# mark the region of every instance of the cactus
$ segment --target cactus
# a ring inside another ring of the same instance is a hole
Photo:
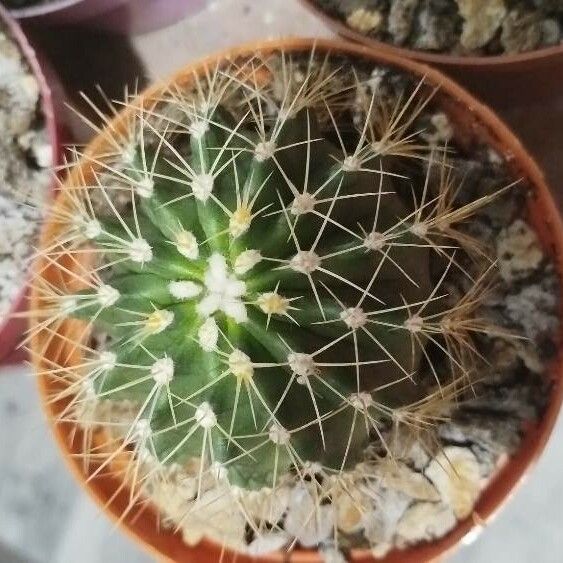
[[[68,278],[63,287],[36,281],[45,303],[43,329],[70,318],[86,321],[71,336],[85,357],[79,367],[48,370],[66,384],[57,398],[73,395],[60,419],[84,422],[88,401],[132,404],[134,413],[120,437],[121,444],[135,444],[136,457],[149,458],[159,467],[183,466],[197,460],[200,485],[206,474],[221,475],[231,486],[246,490],[275,489],[290,476],[303,481],[311,464],[337,476],[355,467],[374,443],[386,448],[384,429],[397,424],[417,431],[430,427],[470,379],[476,354],[472,336],[492,329],[478,319],[478,305],[488,283],[486,274],[470,282],[471,290],[463,297],[448,295],[446,280],[453,270],[464,270],[461,259],[484,260],[483,251],[460,225],[495,196],[485,196],[464,206],[455,206],[456,189],[445,151],[422,142],[417,124],[433,96],[422,83],[404,82],[405,95],[387,98],[332,60],[313,54],[308,60],[285,55],[225,64],[194,78],[192,87],[172,85],[164,94],[127,102],[130,119],[124,128],[109,121],[104,134],[111,149],[102,154],[78,153],[84,175],[76,173],[66,183],[65,198],[54,210],[50,221],[60,224],[59,236],[43,255]],[[94,347],[91,330],[99,337]]]

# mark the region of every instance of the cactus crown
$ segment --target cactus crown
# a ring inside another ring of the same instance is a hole
[[[191,86],[172,85],[158,100],[143,98],[127,103],[131,117],[126,131],[109,123],[105,132],[110,148],[105,154],[77,154],[90,172],[81,181],[76,171],[52,217],[62,225],[60,238],[45,253],[52,264],[63,254],[70,260],[61,270],[68,279],[65,288],[41,285],[51,325],[69,317],[88,321],[75,342],[86,358],[78,368],[57,371],[74,399],[62,418],[79,418],[89,400],[133,403],[135,415],[122,434],[122,442],[164,467],[199,460],[200,480],[207,474],[219,475],[243,489],[276,488],[286,478],[304,479],[311,464],[337,475],[363,460],[366,448],[375,442],[386,448],[383,430],[393,424],[420,430],[442,415],[444,402],[465,386],[475,353],[471,335],[488,330],[476,315],[486,278],[473,280],[473,289],[463,297],[448,295],[446,280],[464,254],[480,260],[480,249],[459,225],[491,198],[486,197],[457,208],[446,153],[423,142],[418,122],[431,97],[423,84],[401,83],[403,95],[389,96],[342,65],[313,53],[310,57],[281,55],[226,63],[195,77]],[[90,327],[103,336],[96,347],[90,344]]]

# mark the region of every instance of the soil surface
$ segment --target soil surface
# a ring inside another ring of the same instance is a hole
[[[51,180],[52,148],[48,140],[40,110],[40,90],[37,82],[21,53],[17,44],[10,37],[0,22],[0,155],[0,256],[0,325],[9,311],[13,301],[20,293],[24,284],[28,261],[31,255],[34,240],[38,232],[43,213],[41,207]]]
[[[563,38],[563,3],[558,0],[313,0],[316,4],[330,15],[342,20],[352,29],[378,40],[398,46],[417,50],[468,56],[514,54],[538,49],[559,44]]]

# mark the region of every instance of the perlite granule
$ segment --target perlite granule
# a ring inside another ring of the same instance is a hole
[[[5,321],[13,301],[21,291],[25,281],[27,266],[39,228],[43,209],[41,203],[46,197],[50,181],[50,168],[52,164],[52,150],[39,109],[40,101],[40,90],[39,85],[23,56],[17,43],[9,35],[9,31],[0,23],[0,313],[0,326]]]

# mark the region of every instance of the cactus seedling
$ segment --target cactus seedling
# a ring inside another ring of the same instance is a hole
[[[48,263],[56,266],[67,282],[61,287],[38,281],[48,317],[40,328],[56,327],[66,318],[85,320],[85,327],[73,332],[73,350],[80,349],[86,358],[78,368],[57,367],[51,371],[66,384],[58,397],[74,397],[61,418],[81,423],[98,422],[87,406],[114,403],[132,405],[133,414],[120,435],[120,449],[134,445],[132,479],[141,482],[171,467],[198,463],[197,499],[208,476],[227,482],[232,491],[269,490],[272,499],[287,480],[306,481],[313,467],[340,477],[364,459],[368,446],[387,447],[383,430],[394,424],[419,430],[430,425],[470,376],[475,349],[471,334],[493,330],[476,316],[487,276],[474,280],[471,292],[460,298],[448,295],[445,281],[452,270],[461,270],[460,255],[482,259],[478,246],[459,225],[492,198],[488,196],[457,208],[446,152],[430,150],[419,138],[416,123],[430,98],[423,85],[407,84],[404,97],[383,96],[330,58],[311,54],[309,60],[283,55],[227,63],[194,78],[192,86],[174,85],[156,99],[145,97],[128,103],[126,127],[108,122],[105,154],[82,153],[82,168],[73,172],[53,217],[62,234],[44,253]],[[138,462],[152,460],[150,475],[138,475]],[[414,163],[422,163],[428,174],[409,178]],[[92,345],[91,329],[97,336],[97,346]]]

